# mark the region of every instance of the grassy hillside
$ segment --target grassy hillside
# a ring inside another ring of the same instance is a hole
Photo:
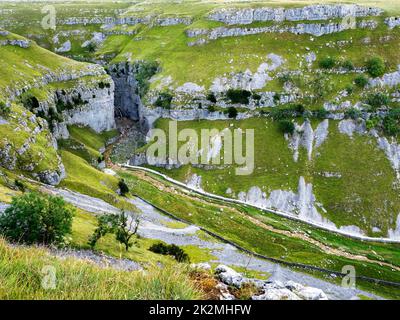
[[[58,300],[95,299],[121,299],[125,300],[148,299],[164,299],[168,300],[179,299],[196,299],[201,297],[201,293],[195,289],[193,283],[189,280],[184,268],[177,266],[161,268],[154,267],[148,273],[136,272],[118,271],[111,268],[101,268],[87,262],[70,258],[62,260],[51,255],[46,249],[22,247],[11,247],[1,238],[0,243],[0,299],[54,299]],[[47,289],[42,285],[46,279],[48,267],[55,269],[55,289]]]
[[[278,126],[277,122],[266,118],[251,119],[236,121],[198,121],[178,122],[178,129],[191,128],[196,130],[200,134],[202,128],[214,128],[221,130],[225,128],[236,129],[254,129],[255,135],[255,159],[253,174],[238,177],[234,173],[235,166],[228,166],[222,169],[218,168],[207,170],[190,166],[184,166],[179,169],[168,170],[157,168],[172,177],[185,182],[189,180],[192,174],[196,174],[202,177],[201,187],[207,191],[225,196],[230,196],[226,192],[229,188],[236,197],[240,191],[247,192],[252,186],[257,186],[269,196],[272,191],[279,189],[297,192],[299,179],[302,175],[308,183],[312,183],[316,201],[321,203],[327,212],[319,211],[338,226],[355,224],[368,234],[386,236],[388,228],[395,228],[395,221],[400,208],[398,200],[398,190],[393,187],[396,181],[395,173],[383,151],[378,148],[376,141],[372,138],[355,134],[352,138],[339,132],[337,121],[329,121],[328,138],[319,148],[314,149],[311,161],[309,161],[304,147],[299,149],[299,162],[294,162],[293,153]],[[168,131],[168,119],[158,120],[156,127]],[[372,227],[379,227],[382,232],[378,234],[372,232]],[[325,172],[334,173],[339,177],[326,177]],[[320,121],[315,120],[313,124],[314,130]]]

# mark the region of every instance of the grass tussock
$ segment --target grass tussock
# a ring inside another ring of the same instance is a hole
[[[4,240],[0,238],[0,299],[58,299],[62,300],[79,299],[164,299],[168,300],[179,299],[197,299],[202,298],[201,292],[190,279],[185,265],[167,266],[163,268],[151,267],[146,271],[130,272],[117,270],[109,268],[101,268],[90,263],[71,258],[62,260],[53,256],[45,249],[26,247],[11,247]],[[52,271],[56,271],[54,278]],[[56,284],[53,288],[52,283]]]

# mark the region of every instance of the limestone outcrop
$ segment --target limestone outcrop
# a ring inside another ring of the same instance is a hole
[[[319,20],[324,20],[349,17],[356,17],[379,16],[384,11],[378,8],[366,7],[352,4],[346,5],[334,4],[330,5],[311,5],[299,8],[270,8],[266,7],[258,8],[234,9],[220,9],[210,13],[208,18],[211,20],[218,21],[231,25],[240,24],[250,24],[254,22],[258,22],[273,21],[277,22],[288,21],[300,21],[304,20],[308,21]]]
[[[239,289],[249,284],[255,286],[259,292],[251,297],[252,300],[328,300],[327,295],[320,289],[303,285],[292,281],[288,281],[284,283],[280,281],[275,281],[261,280],[249,278],[246,277],[227,266],[223,265],[219,265],[215,270],[215,273],[220,281],[227,286],[234,287]],[[226,295],[221,298],[228,300],[233,300],[236,298],[232,295]]]

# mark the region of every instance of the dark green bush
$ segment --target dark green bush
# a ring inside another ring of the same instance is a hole
[[[100,89],[109,88],[111,87],[110,83],[101,81],[98,85]]]
[[[300,115],[304,113],[306,110],[303,104],[297,103],[299,104],[296,104],[292,105],[292,109]]]
[[[364,75],[361,74],[355,77],[354,82],[358,87],[363,88],[368,84],[368,78]]]
[[[129,193],[129,188],[124,180],[125,179],[121,179],[118,183],[118,186],[120,190],[121,195],[124,196],[128,193]]]
[[[381,57],[373,57],[367,61],[366,66],[368,72],[371,76],[375,78],[381,76],[385,73],[386,68],[385,63]]]
[[[275,120],[281,120],[295,117],[297,113],[296,112],[296,111],[291,108],[275,108],[271,111],[270,116]]]
[[[95,52],[97,47],[96,43],[92,41],[86,46],[86,50],[91,53]]]
[[[251,95],[251,92],[247,90],[237,89],[229,89],[226,94],[228,99],[233,103],[246,104],[250,103],[249,102],[249,99]]]
[[[208,111],[211,112],[215,112],[216,111],[216,107],[213,105],[209,105],[207,108]]]
[[[139,63],[138,63],[136,67],[136,69],[135,78],[138,84],[137,87],[137,93],[140,97],[144,97],[144,95],[148,92],[149,86],[149,79],[158,72],[159,68],[159,63],[155,61],[143,61]]]
[[[30,244],[36,243],[43,244],[62,243],[66,234],[71,233],[73,211],[67,207],[62,197],[56,197],[48,195],[44,195],[37,193],[26,193],[20,196],[12,198],[11,206],[5,210],[4,214],[0,216],[0,234],[12,241]]]
[[[328,111],[323,108],[321,108],[319,109],[314,111],[313,114],[314,117],[320,119],[325,119],[327,117],[328,113]]]
[[[166,255],[170,255],[174,257],[178,262],[189,262],[189,257],[184,251],[184,250],[177,246],[173,244],[169,245],[159,242],[152,245],[149,249],[151,251],[158,254]]]
[[[347,70],[350,71],[354,70],[354,65],[352,61],[351,60],[347,60],[343,62],[342,67]]]
[[[324,57],[324,58],[320,60],[319,64],[320,68],[325,69],[330,69],[334,68],[336,64],[336,60],[332,57]]]
[[[11,109],[5,102],[1,101],[0,102],[0,115],[4,116],[8,116],[10,113]]]
[[[286,120],[280,120],[279,123],[279,129],[284,133],[293,134],[295,130],[295,126],[293,122],[285,119]]]
[[[400,108],[395,108],[397,109],[390,110],[388,114],[384,117],[382,125],[383,127],[383,131],[387,134],[391,136],[396,136],[400,134]]]
[[[216,103],[217,101],[215,94],[213,92],[209,92],[207,96],[207,100],[208,100],[213,103]]]
[[[257,93],[253,93],[252,96],[253,99],[258,102],[259,101],[261,100],[261,95]]]
[[[26,188],[24,183],[17,179],[15,179],[14,184],[17,189],[23,192],[25,192]]]
[[[223,111],[227,114],[228,114],[228,117],[234,119],[237,117],[238,113],[237,109],[234,107],[233,106],[229,107],[227,110]]]
[[[365,103],[366,103],[371,106],[373,110],[375,110],[383,106],[384,106],[388,105],[390,101],[389,97],[385,94],[378,92],[380,93],[372,93],[368,95],[365,101]]]
[[[158,97],[155,103],[155,106],[160,107],[165,109],[169,109],[171,108],[171,104],[173,97],[169,92],[161,92]]]
[[[350,118],[354,120],[355,120],[361,117],[362,114],[361,111],[354,108],[351,108],[345,111],[345,118]]]

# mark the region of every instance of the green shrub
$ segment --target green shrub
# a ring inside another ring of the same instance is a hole
[[[216,111],[216,107],[213,105],[209,105],[207,108],[208,111],[211,112],[215,112]]]
[[[224,113],[228,114],[228,117],[234,119],[237,117],[238,113],[237,109],[234,107],[233,106],[229,107],[226,111],[225,109]]]
[[[171,104],[173,97],[169,92],[161,92],[158,97],[155,103],[155,106],[160,107],[165,109],[169,109],[171,108]]]
[[[349,95],[352,94],[354,91],[354,87],[350,84],[348,85],[347,85],[345,89],[348,95],[349,93]]]
[[[251,92],[247,90],[237,89],[229,89],[226,94],[228,99],[233,103],[243,104],[247,104],[249,103],[249,99],[251,95]]]
[[[26,188],[24,184],[24,183],[17,179],[15,179],[14,184],[17,189],[23,192],[25,192]]]
[[[4,116],[8,116],[10,114],[11,110],[11,109],[5,102],[1,101],[0,102],[0,115]]]
[[[293,122],[288,120],[280,120],[279,123],[279,128],[283,133],[292,134],[293,134],[295,130],[295,126]]]
[[[319,109],[314,111],[313,114],[314,117],[320,119],[325,119],[327,117],[328,113],[328,111],[323,108],[321,108]]]
[[[343,62],[342,67],[347,70],[350,71],[354,70],[354,65],[352,61],[351,60],[347,60]]]
[[[88,45],[87,44],[86,48],[89,53],[92,53],[96,51],[97,46],[95,42],[91,41],[90,41]]]
[[[150,85],[148,80],[159,71],[159,63],[155,61],[142,61],[136,65],[136,69],[135,78],[138,83],[137,88],[137,93],[140,97],[144,97],[145,95],[148,91]]]
[[[129,188],[125,182],[124,179],[121,179],[118,183],[118,185],[121,195],[124,196],[128,193],[129,193]]]
[[[373,57],[367,61],[366,66],[368,72],[371,76],[375,78],[381,76],[385,73],[386,68],[385,63],[382,58],[378,57]]]
[[[301,115],[302,114],[306,111],[306,110],[303,104],[298,103],[293,105],[292,104],[292,109],[296,112]]]
[[[381,119],[377,117],[373,117],[367,120],[366,121],[366,128],[369,130],[373,129],[378,127],[380,120]]]
[[[361,111],[354,108],[351,108],[345,111],[345,118],[350,118],[354,120],[355,120],[361,117],[362,114]]]
[[[275,120],[281,120],[295,117],[296,115],[296,111],[290,108],[285,108],[279,109],[281,108],[276,108],[271,111],[270,116]]]
[[[330,57],[324,57],[324,58],[320,60],[319,64],[320,68],[325,69],[330,69],[334,68],[336,64],[336,60],[334,58]]]
[[[387,134],[391,136],[396,136],[400,134],[400,108],[395,108],[397,109],[390,110],[390,112],[384,117],[382,125],[383,127],[383,131]]]
[[[385,94],[381,93],[372,93],[368,95],[365,101],[365,103],[366,103],[371,106],[373,110],[375,110],[383,106],[387,106],[390,101],[389,97]]]
[[[261,99],[261,95],[257,93],[253,93],[252,96],[253,100],[257,101],[258,103]]]
[[[354,82],[357,86],[361,88],[365,88],[368,83],[368,79],[365,75],[359,74],[361,75],[356,76],[354,80]]]
[[[207,96],[207,100],[208,100],[213,103],[216,103],[217,101],[215,94],[213,92],[209,92]]]
[[[189,262],[189,257],[184,251],[184,250],[177,246],[173,244],[169,245],[167,245],[161,242],[152,245],[149,249],[152,252],[164,255],[170,255],[174,257],[178,262]]]
[[[30,244],[36,243],[43,244],[62,243],[66,234],[71,233],[73,211],[67,207],[62,197],[56,197],[48,195],[44,195],[37,193],[27,193],[20,196],[14,197],[10,207],[5,210],[4,214],[0,216],[0,234],[12,241]]]

